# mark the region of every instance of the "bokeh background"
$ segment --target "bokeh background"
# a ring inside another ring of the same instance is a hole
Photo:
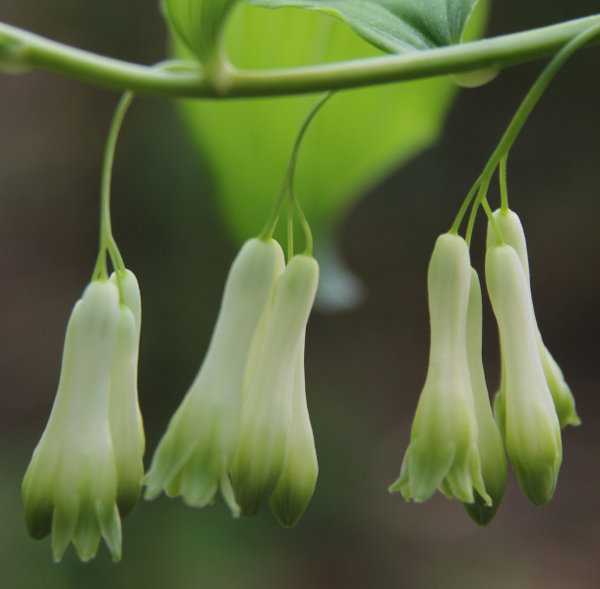
[[[527,233],[537,316],[547,344],[559,361],[576,396],[583,426],[564,431],[564,461],[555,497],[547,507],[535,508],[523,498],[511,473],[504,502],[492,526],[481,530],[468,519],[460,504],[437,496],[424,505],[408,504],[385,489],[396,476],[409,438],[411,418],[425,377],[429,339],[425,280],[428,260],[436,236],[448,228],[460,202],[542,64],[536,63],[510,68],[485,87],[461,92],[450,113],[440,142],[382,182],[349,213],[339,238],[346,261],[365,284],[367,297],[357,310],[336,314],[314,313],[309,326],[306,361],[307,390],[320,464],[320,475],[314,498],[297,529],[282,530],[267,509],[252,520],[233,521],[220,501],[212,508],[196,511],[167,498],[141,503],[124,522],[124,561],[113,566],[103,545],[93,563],[81,564],[70,549],[61,565],[52,564],[48,539],[37,543],[26,536],[20,505],[20,481],[49,413],[58,378],[65,325],[71,309],[90,277],[97,246],[97,199],[103,144],[117,94],[37,72],[19,77],[0,76],[0,586],[10,589],[134,587],[254,589],[401,587],[409,589],[596,588],[600,574],[600,460],[599,272],[600,232],[600,93],[599,48],[579,52],[561,73],[534,112],[512,152],[509,167],[510,204],[520,213]],[[148,459],[199,365],[210,336],[226,272],[236,250],[220,221],[211,190],[210,175],[194,152],[172,102],[141,98],[129,114],[118,149],[113,188],[114,230],[126,260],[141,282],[144,307],[139,384],[148,442]],[[155,2],[110,0],[1,0],[0,20],[94,51],[142,63],[158,62],[166,55],[166,31]],[[598,0],[501,0],[493,4],[489,34],[509,32],[598,12]],[[488,307],[484,332],[485,360],[490,390],[498,381],[496,330]],[[483,223],[474,237],[473,257],[482,269]]]

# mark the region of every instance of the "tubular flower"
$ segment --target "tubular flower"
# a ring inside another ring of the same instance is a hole
[[[476,271],[471,267],[471,282],[467,315],[467,349],[470,377],[474,400],[478,434],[477,443],[481,460],[482,475],[486,491],[492,499],[492,504],[488,506],[478,493],[475,494],[475,501],[464,505],[466,510],[475,522],[481,525],[488,525],[493,518],[501,502],[506,487],[507,463],[502,438],[491,409],[482,360],[482,300],[480,283]]]
[[[483,479],[478,444],[478,433],[468,360],[466,336],[467,309],[471,284],[471,271],[467,243],[458,235],[444,234],[438,238],[429,264],[428,285],[431,337],[429,364],[426,380],[417,408],[412,427],[410,444],[405,454],[399,478],[390,486],[390,491],[401,491],[406,500],[425,501],[438,489],[449,498],[456,498],[465,503],[472,503],[475,499],[474,490],[488,506],[492,501],[486,490]]]
[[[313,434],[306,399],[304,368],[304,333],[297,356],[292,386],[292,397],[291,420],[289,430],[289,446],[282,473],[269,500],[271,508],[280,523],[286,527],[293,527],[299,521],[313,494],[318,474],[318,464]]]
[[[117,473],[109,420],[109,392],[111,369],[119,320],[119,295],[117,287],[109,281],[91,283],[73,309],[67,328],[58,390],[47,426],[34,452],[22,484],[22,496],[27,527],[31,537],[42,538],[51,532],[54,560],[60,561],[68,544],[72,540],[80,558],[86,562],[96,554],[100,538],[104,537],[114,561],[119,560],[121,555],[121,529],[117,503]]]
[[[486,254],[486,281],[491,302],[498,324],[502,357],[503,386],[501,399],[506,447],[521,488],[530,501],[536,505],[542,505],[549,501],[553,495],[562,458],[560,426],[550,391],[544,373],[537,343],[536,326],[530,292],[519,256],[511,246],[503,245],[489,247]]]
[[[300,468],[306,467],[309,472],[311,468],[310,444],[307,440],[306,424],[301,423],[302,415],[296,415],[292,396],[294,373],[297,379],[304,375],[296,373],[302,348],[305,329],[315,296],[318,280],[318,265],[315,259],[302,254],[292,258],[276,285],[272,306],[266,326],[263,345],[255,367],[247,367],[253,373],[242,409],[241,432],[239,450],[231,469],[231,476],[236,498],[244,515],[249,516],[258,512],[275,490],[286,465],[288,449],[292,449],[289,465],[290,471],[300,474]],[[286,501],[306,502],[304,490],[286,491],[287,477],[282,482],[279,499],[283,499],[288,494]],[[276,507],[282,507],[276,513],[291,522],[297,515],[298,505],[293,506],[293,510],[286,514],[283,504],[276,502]],[[311,485],[310,474],[301,484]],[[299,493],[295,499],[293,493]]]
[[[560,368],[544,344],[536,321],[535,327],[536,333],[536,341],[545,377],[553,399],[561,427],[561,429],[568,425],[578,426],[581,422],[575,407],[575,400]],[[510,210],[506,211],[498,209],[493,214],[504,243],[514,248],[518,255],[525,275],[528,288],[530,288],[530,276],[526,242],[521,222],[517,214]],[[487,240],[487,247],[494,245],[494,232],[488,223]],[[502,402],[501,395],[498,402]]]
[[[229,272],[218,317],[208,351],[199,372],[180,406],[174,415],[156,450],[150,469],[144,479],[146,485],[145,498],[153,499],[164,489],[168,496],[182,495],[185,502],[193,506],[203,506],[213,501],[218,485],[233,514],[238,515],[239,509],[232,492],[228,471],[239,445],[240,417],[244,376],[250,350],[260,319],[269,305],[275,280],[284,268],[283,254],[277,242],[252,239],[243,246]]]
[[[110,374],[109,414],[111,433],[115,454],[117,474],[117,501],[121,518],[125,517],[137,504],[142,490],[141,481],[144,473],[143,458],[145,447],[145,439],[141,412],[138,404],[137,375],[139,344],[141,325],[141,299],[137,279],[131,271],[127,270],[121,274],[118,281],[114,272],[110,279],[115,285],[120,283],[121,300],[115,346]]]

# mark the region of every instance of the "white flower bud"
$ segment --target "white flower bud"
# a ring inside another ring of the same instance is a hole
[[[258,512],[276,488],[288,453],[292,407],[292,381],[301,344],[318,283],[318,266],[314,258],[299,254],[291,260],[277,283],[271,312],[268,319],[263,347],[243,405],[239,451],[231,469],[231,476],[236,498],[244,515],[249,516]]]
[[[562,429],[567,425],[579,426],[581,422],[576,410],[574,398],[560,368],[544,344],[536,321],[536,341],[546,380],[553,398],[561,427]],[[519,257],[525,275],[528,288],[530,288],[530,276],[527,249],[523,228],[518,215],[511,210],[505,211],[498,209],[493,214],[497,226],[505,243],[515,249]],[[494,245],[495,233],[489,222],[488,224],[487,237],[487,247]]]
[[[137,379],[139,343],[141,324],[141,298],[138,284],[134,274],[128,270],[122,273],[118,282],[114,272],[110,279],[115,285],[120,282],[122,302],[120,306],[118,327],[110,377],[110,418],[111,434],[115,451],[117,474],[117,501],[121,518],[125,517],[136,505],[142,490],[141,481],[144,473],[143,458],[145,447],[145,438],[142,417],[138,402]]]
[[[542,505],[550,500],[554,492],[562,457],[560,426],[550,391],[545,378],[537,344],[536,326],[530,292],[519,256],[510,245],[488,247],[486,258],[486,280],[489,294],[499,327],[503,367],[503,390],[498,405],[504,415],[506,447],[521,488],[530,501],[536,505]]]

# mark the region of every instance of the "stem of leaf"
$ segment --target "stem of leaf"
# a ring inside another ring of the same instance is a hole
[[[19,28],[0,22],[0,67],[9,72],[22,72],[34,68],[121,91],[130,90],[136,93],[174,98],[191,97],[206,97],[221,98],[302,94],[361,87],[472,71],[490,67],[501,68],[553,55],[570,40],[600,22],[600,13],[590,16],[536,29],[434,49],[320,65],[259,71],[239,70],[233,67],[219,73],[218,83],[212,83],[198,64],[190,71],[170,72],[102,56],[50,40]],[[600,41],[599,29],[587,37],[584,43],[594,43]]]

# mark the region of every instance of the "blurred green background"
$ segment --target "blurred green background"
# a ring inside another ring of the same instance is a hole
[[[428,346],[426,269],[436,235],[448,228],[462,199],[542,64],[537,63],[511,68],[486,87],[460,92],[437,145],[379,184],[349,214],[339,239],[346,260],[368,289],[364,305],[344,314],[312,314],[307,338],[306,371],[308,399],[321,466],[315,496],[297,529],[282,530],[267,509],[252,520],[232,521],[220,501],[212,508],[194,511],[175,499],[141,503],[124,522],[124,561],[113,566],[103,545],[93,563],[80,564],[71,548],[60,566],[52,563],[48,539],[37,543],[27,537],[20,512],[20,482],[32,451],[44,427],[56,388],[66,319],[92,273],[97,241],[97,197],[104,140],[117,95],[42,73],[0,78],[0,586],[8,588],[200,587],[236,589],[404,587],[410,589],[594,588],[598,586],[600,535],[600,434],[599,253],[600,93],[598,48],[583,51],[571,60],[536,109],[510,155],[509,170],[510,203],[522,218],[528,239],[537,317],[546,343],[560,363],[575,394],[583,426],[564,431],[564,460],[556,496],[542,509],[528,505],[511,476],[504,503],[490,529],[478,529],[459,504],[438,496],[421,506],[387,494],[387,485],[397,476],[426,369]],[[139,384],[150,455],[196,371],[210,336],[226,272],[236,250],[221,224],[212,195],[210,174],[196,156],[172,103],[140,98],[127,119],[118,148],[113,189],[114,229],[126,261],[140,279],[144,305]],[[111,0],[1,0],[0,20],[85,48],[124,59],[150,64],[165,57],[166,31],[154,2]],[[501,0],[493,4],[489,34],[509,32],[597,12],[598,0]],[[496,330],[488,307],[483,337],[489,386],[493,391],[498,379]],[[483,222],[475,232],[473,258],[482,269]]]

